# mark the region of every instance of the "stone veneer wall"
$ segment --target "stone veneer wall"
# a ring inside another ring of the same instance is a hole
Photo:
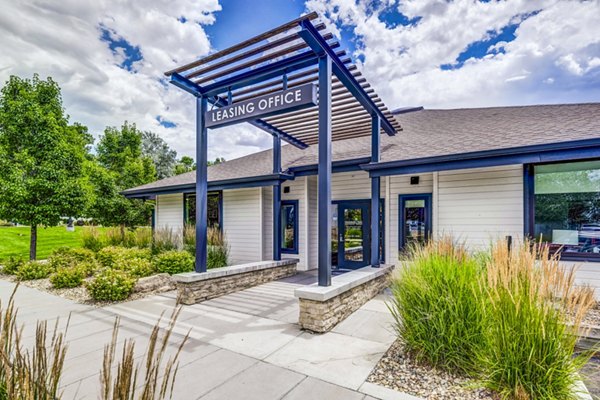
[[[329,299],[324,301],[319,301],[301,298],[299,300],[300,311],[299,316],[299,323],[302,329],[318,333],[324,333],[329,331],[368,301],[374,297],[389,285],[390,278],[392,269],[389,269],[386,273]]]
[[[177,282],[178,296],[178,303],[183,304],[190,305],[252,287],[261,284],[295,275],[297,272],[297,263],[293,263],[285,265],[278,266],[246,272],[221,276],[209,279],[190,282]]]

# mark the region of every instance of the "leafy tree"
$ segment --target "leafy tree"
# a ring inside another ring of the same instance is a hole
[[[195,170],[196,169],[196,165],[192,157],[187,156],[183,156],[178,162],[176,166],[175,167],[175,175],[177,175]]]
[[[86,202],[82,170],[88,147],[91,143],[91,137],[87,132],[87,128],[79,124],[69,125],[68,118],[64,113],[60,88],[51,78],[42,81],[37,74],[31,79],[23,79],[12,75],[1,90],[0,98],[0,218],[17,221],[29,225],[31,230],[30,241],[30,259],[36,259],[38,226],[56,226],[63,216],[78,215],[83,209]]]
[[[125,122],[121,128],[107,127],[97,146],[97,162],[90,161],[86,166],[87,175],[92,198],[91,205],[88,212],[104,225],[121,225],[123,235],[126,227],[146,224],[150,218],[152,207],[152,203],[146,203],[138,199],[129,199],[120,194],[122,190],[154,181],[156,177],[155,167],[151,159],[142,154],[142,134],[135,125]]]
[[[192,158],[188,156],[183,156],[178,162],[175,168],[175,175],[177,175],[195,170],[196,170],[196,164]],[[208,161],[207,165],[209,166],[219,164],[226,161],[223,157],[218,157],[213,161]]]
[[[142,134],[142,155],[149,158],[153,161],[156,171],[157,178],[162,179],[174,175],[177,162],[177,152],[171,149],[167,143],[159,136],[155,133],[150,131],[144,131]]]

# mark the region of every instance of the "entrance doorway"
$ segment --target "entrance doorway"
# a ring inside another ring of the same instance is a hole
[[[425,244],[427,240],[431,237],[431,223],[432,217],[431,204],[432,194],[417,194],[413,195],[399,195],[399,214],[400,218],[399,225],[399,250],[405,250],[413,246]]]
[[[352,200],[334,201],[332,204],[332,233],[331,237],[332,245],[332,266],[338,270],[356,269],[369,265],[371,260],[371,204],[369,199],[364,200]],[[380,252],[382,260],[384,252],[383,243],[383,235],[384,229],[382,216],[384,215],[382,199],[380,206]]]

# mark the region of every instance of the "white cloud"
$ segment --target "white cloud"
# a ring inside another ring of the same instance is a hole
[[[515,0],[489,2],[426,0],[389,1],[374,9],[372,3],[352,0],[307,0],[307,9],[325,13],[331,23],[335,23],[337,32],[343,24],[351,29],[359,39],[356,54],[364,57],[363,72],[389,107],[423,105],[429,108],[447,108],[519,104],[600,101],[600,46],[599,1]],[[485,57],[468,59],[462,67],[443,71],[441,66],[447,64],[454,65],[457,58],[471,43],[487,40],[510,24],[520,24],[515,33],[516,38],[509,42],[500,42],[489,48]],[[391,26],[380,17],[386,7],[393,7],[410,19],[421,18],[416,24]]]
[[[219,0],[149,0],[142,2],[115,0],[83,1],[79,0],[16,0],[1,1],[0,26],[0,82],[5,82],[12,73],[27,78],[38,72],[42,78],[52,76],[62,87],[65,108],[73,120],[87,125],[95,136],[99,135],[107,125],[120,125],[125,120],[137,123],[138,127],[158,132],[180,154],[194,155],[195,141],[195,112],[194,97],[163,81],[163,72],[175,66],[207,54],[212,47],[202,25],[215,23],[215,12],[220,10]],[[270,136],[251,127],[239,126],[226,131],[211,133],[209,139],[209,158],[220,156],[228,159],[256,151],[270,141]],[[108,43],[101,40],[101,27],[105,28],[114,40],[123,39],[140,49],[143,59],[133,64],[131,72],[120,67],[126,56],[122,48],[113,53],[108,47]],[[177,124],[177,128],[167,129],[156,121],[157,116]],[[236,140],[243,137],[243,144],[237,145]],[[183,15],[186,23],[179,21]]]

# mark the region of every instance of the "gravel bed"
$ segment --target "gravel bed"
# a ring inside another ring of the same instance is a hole
[[[492,393],[485,389],[477,388],[475,383],[467,378],[454,375],[417,363],[406,352],[403,344],[398,339],[390,348],[372,371],[367,381],[382,386],[429,400],[465,400],[496,399]]]
[[[72,288],[57,289],[53,287],[48,278],[43,279],[31,280],[25,281],[21,281],[20,285],[40,290],[83,304],[99,307],[136,300],[156,294],[166,292],[158,290],[153,291],[132,293],[129,298],[123,301],[112,302],[110,301],[98,301],[94,300],[88,295],[87,291],[83,286]],[[0,274],[0,278],[12,282],[17,282],[16,276]],[[87,282],[93,278],[87,278]]]
[[[596,303],[596,304],[595,308],[591,309],[586,316],[583,321],[584,325],[596,326],[600,326],[600,303]]]

